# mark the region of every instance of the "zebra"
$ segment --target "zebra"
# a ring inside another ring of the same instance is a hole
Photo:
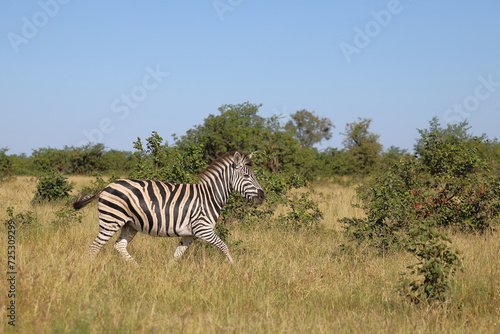
[[[199,184],[177,184],[151,180],[121,179],[111,183],[103,189],[91,195],[77,198],[73,206],[76,211],[98,198],[99,233],[90,246],[90,254],[93,258],[117,231],[121,231],[114,247],[127,261],[136,262],[126,249],[138,231],[153,236],[170,237],[181,237],[173,257],[175,262],[179,260],[192,242],[197,238],[201,239],[217,247],[224,254],[231,265],[235,264],[227,246],[214,231],[217,220],[231,192],[235,191],[257,205],[263,203],[265,195],[254,174],[250,168],[252,156],[236,151],[217,159],[199,175]]]

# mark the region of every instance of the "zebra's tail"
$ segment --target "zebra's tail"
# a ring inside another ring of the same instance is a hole
[[[102,191],[102,190],[90,195],[80,195],[73,204],[73,208],[76,210],[78,210],[89,204],[91,202],[97,198],[98,198]]]

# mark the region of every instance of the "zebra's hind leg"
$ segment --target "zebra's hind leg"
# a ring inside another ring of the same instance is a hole
[[[90,254],[91,258],[94,258],[104,245],[112,238],[115,233],[119,231],[121,226],[117,223],[111,223],[105,222],[100,220],[98,236],[95,238],[90,247]]]
[[[135,262],[135,261],[132,256],[128,253],[127,248],[127,246],[132,240],[138,231],[129,224],[131,223],[126,223],[122,228],[120,235],[117,240],[114,246],[115,249],[128,261],[130,261]]]
[[[182,237],[177,248],[176,249],[174,255],[174,261],[178,261],[182,256],[189,246],[194,240],[194,237]]]

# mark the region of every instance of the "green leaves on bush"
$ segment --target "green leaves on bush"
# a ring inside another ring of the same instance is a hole
[[[461,260],[458,252],[451,249],[451,240],[442,233],[438,233],[432,228],[420,226],[409,231],[409,235],[412,237],[409,242],[408,252],[412,254],[417,258],[418,262],[407,267],[411,271],[408,273],[403,272],[396,290],[415,303],[428,302],[435,300],[440,301],[444,301],[446,292],[450,288],[449,284],[452,276],[461,266]]]
[[[365,219],[345,218],[341,220],[345,225],[345,232],[350,239],[365,242],[381,250],[406,248],[420,260],[410,267],[410,275],[417,276],[413,281],[404,276],[400,281],[399,292],[416,302],[435,300],[443,300],[450,278],[460,263],[458,253],[451,250],[450,241],[444,234],[436,232],[434,228],[450,227],[464,231],[476,231],[483,232],[491,227],[498,219],[500,212],[500,175],[490,171],[490,167],[479,149],[483,139],[467,135],[467,122],[441,129],[435,118],[429,130],[420,130],[421,138],[416,147],[419,158],[406,156],[395,163],[388,171],[379,173],[368,183],[358,189],[358,196],[361,200],[361,206],[367,215]]]
[[[310,198],[311,192],[304,193],[301,193],[300,196],[285,196],[285,206],[287,210],[286,214],[281,214],[275,221],[287,229],[295,230],[304,229],[304,228],[316,230],[320,227],[319,223],[323,217],[323,215],[315,201]]]
[[[374,246],[383,249],[404,247],[408,243],[410,229],[422,226],[454,227],[463,230],[484,232],[500,215],[500,175],[489,171],[489,167],[478,150],[481,143],[481,138],[469,136],[463,132],[467,130],[465,121],[461,127],[451,126],[442,130],[434,120],[431,131],[420,131],[422,136],[417,148],[421,159],[408,156],[395,163],[389,170],[378,174],[369,182],[358,189],[358,196],[362,202],[361,206],[366,214],[366,218],[360,219],[345,218],[341,220],[345,225],[347,234],[350,238],[362,241],[367,241]]]
[[[222,228],[234,223],[239,222],[249,226],[258,226],[282,228],[288,230],[313,229],[317,229],[323,216],[316,202],[310,198],[311,192],[306,192],[298,193],[293,190],[298,189],[306,186],[306,181],[296,174],[268,173],[261,170],[256,170],[257,177],[266,195],[266,199],[264,204],[260,206],[254,206],[242,197],[238,195],[232,195],[223,209],[221,215],[218,225]],[[278,215],[275,213],[280,206],[285,212]]]
[[[79,192],[80,196],[83,196],[93,194],[101,190],[107,186],[109,184],[119,179],[119,177],[112,175],[106,180],[103,179],[101,174],[99,173],[94,174],[95,178],[95,179],[90,182],[90,185],[86,186],[82,186],[81,190]]]
[[[62,208],[54,213],[56,217],[52,222],[52,224],[55,224],[59,226],[68,225],[69,223],[76,222],[81,223],[83,218],[82,213],[81,211],[76,211],[75,209],[71,208]]]
[[[197,183],[197,175],[208,165],[204,162],[200,145],[194,145],[187,147],[183,150],[179,149],[177,146],[169,147],[167,142],[163,143],[163,138],[159,136],[157,132],[153,131],[151,136],[146,139],[146,148],[144,148],[140,138],[134,143],[135,153],[137,163],[131,177],[142,179],[153,179],[167,182],[184,183]]]
[[[11,160],[9,156],[8,157],[6,153],[8,150],[8,148],[0,148],[0,182],[1,182],[9,178],[12,174],[12,165]]]
[[[386,173],[377,175],[357,190],[358,198],[362,201],[361,208],[366,212],[366,218],[343,218],[339,221],[344,223],[346,233],[348,238],[365,242],[375,247],[383,250],[403,247],[408,237],[407,232],[416,221],[418,213],[417,201],[414,196],[412,190],[422,188],[426,180],[421,177],[422,167],[415,159],[408,157],[402,159]]]
[[[74,182],[68,182],[65,176],[59,172],[56,172],[48,176],[41,177],[38,182],[33,201],[35,202],[50,201],[54,201],[60,199],[64,199],[69,197],[69,194],[73,188],[75,184]]]
[[[6,223],[11,220],[15,222],[17,226],[25,225],[29,225],[38,223],[38,219],[34,212],[30,211],[20,212],[16,214],[14,214],[14,207],[7,207],[6,211],[8,218],[5,222]]]

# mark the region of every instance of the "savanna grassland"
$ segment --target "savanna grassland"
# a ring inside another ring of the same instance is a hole
[[[500,333],[500,234],[496,232],[479,235],[450,233],[454,246],[462,252],[464,269],[456,274],[445,302],[415,305],[394,291],[401,271],[415,261],[410,254],[399,252],[382,255],[352,246],[343,251],[341,245],[347,243],[337,220],[343,217],[362,217],[362,212],[351,205],[356,202],[355,188],[328,183],[316,184],[314,196],[324,214],[321,232],[284,230],[255,226],[233,225],[228,245],[237,265],[231,267],[216,248],[197,242],[192,245],[179,263],[173,264],[172,259],[178,238],[154,238],[139,233],[128,248],[139,264],[135,266],[125,262],[113,248],[115,237],[107,244],[94,261],[89,261],[88,248],[98,231],[96,202],[82,210],[83,222],[53,223],[58,220],[54,213],[63,207],[64,203],[31,204],[37,179],[26,177],[17,177],[0,184],[1,255],[0,312],[3,332],[43,333],[47,332],[92,333],[145,333],[178,332],[208,333],[223,332],[276,333],[284,332],[357,333]],[[33,211],[39,223],[24,226],[16,225],[16,316],[15,327],[7,325],[8,283],[6,279],[7,265],[7,209],[10,205],[17,212]],[[76,189],[91,182],[92,177],[69,177],[77,184]]]

